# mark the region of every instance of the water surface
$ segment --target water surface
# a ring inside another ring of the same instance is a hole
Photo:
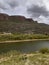
[[[30,42],[23,42],[11,43],[0,43],[0,53],[3,52],[7,52],[11,50],[16,50],[24,53],[27,52],[25,53],[30,52],[37,51],[41,49],[42,48],[48,48],[49,50],[49,41],[32,41]]]

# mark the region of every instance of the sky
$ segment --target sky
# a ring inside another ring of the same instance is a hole
[[[6,13],[10,15],[20,15],[24,16],[28,18],[31,18],[38,21],[40,23],[44,23],[49,24],[49,0],[0,0],[0,13]]]

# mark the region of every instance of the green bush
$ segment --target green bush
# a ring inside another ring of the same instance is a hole
[[[42,48],[42,50],[41,48],[39,52],[43,53],[41,54],[49,53],[49,49],[47,48]]]

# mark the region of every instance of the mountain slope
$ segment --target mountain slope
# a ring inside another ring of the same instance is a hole
[[[49,34],[49,25],[41,23],[37,23],[37,21],[32,21],[34,20],[26,18],[23,16],[10,16],[6,14],[0,13],[0,32],[9,32],[16,33],[14,32],[19,33],[38,33],[45,34]]]

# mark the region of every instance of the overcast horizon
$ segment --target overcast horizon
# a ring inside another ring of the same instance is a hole
[[[33,19],[39,21],[37,22],[49,24],[49,0],[0,0],[0,13],[5,13],[11,15],[21,15],[27,17],[29,17]]]

